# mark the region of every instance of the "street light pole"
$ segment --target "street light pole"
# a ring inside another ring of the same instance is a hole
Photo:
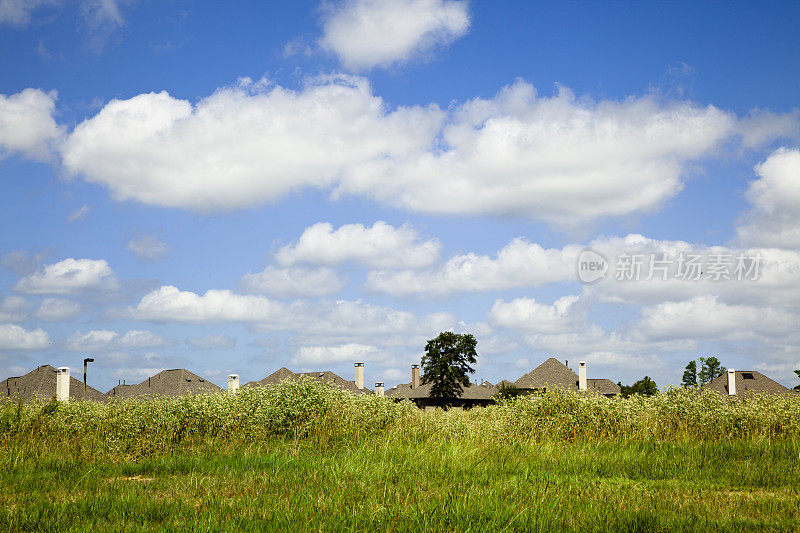
[[[83,360],[84,372],[84,376],[83,382],[84,380],[84,397],[85,395],[87,384],[87,363],[95,362],[93,358],[86,358]]]

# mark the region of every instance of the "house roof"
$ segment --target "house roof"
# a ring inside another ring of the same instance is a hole
[[[517,388],[527,389],[544,388],[548,385],[552,387],[555,386],[577,390],[579,376],[560,361],[554,358],[549,358],[530,372],[522,376],[513,383]]]
[[[35,396],[44,399],[54,398],[56,394],[56,369],[50,365],[43,365],[22,376],[5,378],[0,386],[0,397],[29,401]],[[88,399],[103,402],[107,396],[89,385],[85,388],[83,382],[70,375],[70,400]]]
[[[135,385],[126,385],[114,387],[107,395],[111,398],[116,391],[116,397],[121,398],[144,395],[179,396],[189,393],[195,394],[200,393],[208,393],[222,391],[223,389],[200,376],[185,369],[170,369],[158,373]]]
[[[244,387],[267,386],[272,386],[281,382],[287,379],[297,379],[301,377],[320,380],[325,383],[331,384],[357,394],[367,394],[373,392],[367,388],[361,389],[357,388],[354,380],[347,380],[336,374],[330,371],[312,372],[304,372],[296,373],[284,367],[283,367],[259,381],[252,381],[245,384]]]
[[[749,370],[743,371],[735,371],[736,396],[746,396],[752,394],[789,394],[793,391],[757,371]],[[701,387],[716,391],[724,395],[728,396],[728,378],[727,372],[715,378],[709,383]]]
[[[587,388],[589,391],[593,391],[603,395],[612,394],[616,395],[621,393],[621,389],[620,386],[609,379],[605,378],[589,378],[587,381]]]
[[[429,398],[432,384],[422,384],[416,388],[412,388],[410,383],[400,384],[386,391],[385,395],[390,398],[403,399]],[[498,393],[499,387],[488,382],[484,382],[481,384],[470,384],[463,388],[462,394],[457,398],[465,400],[490,400]]]

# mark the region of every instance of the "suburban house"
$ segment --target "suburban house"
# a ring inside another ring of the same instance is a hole
[[[315,379],[338,387],[356,394],[372,394],[372,391],[364,387],[364,363],[357,362],[355,365],[355,380],[347,380],[336,374],[330,371],[310,372],[301,372],[297,373],[283,367],[262,379],[258,381],[252,381],[245,384],[244,387],[267,387],[275,385],[285,380],[293,380],[301,378]]]
[[[494,403],[494,397],[500,390],[502,386],[514,386],[524,393],[543,392],[550,388],[559,388],[612,397],[620,394],[620,387],[608,379],[586,378],[586,364],[581,362],[580,376],[555,358],[549,358],[537,367],[514,382],[503,380],[496,385],[486,382],[478,384],[470,384],[463,388],[462,394],[456,398],[432,398],[430,394],[432,384],[421,384],[419,365],[412,365],[412,378],[410,383],[399,385],[386,391],[386,396],[397,400],[408,399],[421,408],[433,407],[447,405],[454,407],[470,408],[476,406],[484,406]]]
[[[187,393],[197,394],[222,391],[223,389],[211,382],[185,369],[173,369],[160,372],[135,385],[118,385],[105,394],[110,398],[125,398],[144,395],[173,396],[180,396]]]
[[[550,388],[558,388],[576,391],[583,390],[589,393],[612,397],[621,394],[620,387],[609,379],[603,378],[587,378],[586,373],[586,366],[584,362],[579,363],[582,375],[577,374],[564,363],[551,357],[532,370],[515,381],[513,385],[524,392],[544,391]],[[585,381],[585,386],[581,388],[581,376]]]
[[[791,394],[795,392],[780,384],[757,371],[750,370],[746,371],[738,371],[731,369],[701,387],[715,391],[726,396],[733,396],[746,397],[755,394]]]
[[[3,382],[3,395],[7,398],[29,401],[36,397],[48,400],[57,396],[57,378],[58,370],[50,365],[43,365],[22,376],[6,378]],[[98,401],[104,401],[107,396],[90,386],[84,387],[84,383],[69,375],[69,400],[79,400],[86,399]]]
[[[447,405],[452,407],[468,409],[477,406],[484,406],[494,403],[494,397],[500,389],[487,381],[480,384],[470,384],[463,388],[462,394],[456,398],[432,398],[430,393],[433,384],[422,384],[419,372],[419,365],[412,365],[412,371],[411,382],[399,385],[386,391],[384,396],[397,400],[411,400],[418,408],[432,408]]]

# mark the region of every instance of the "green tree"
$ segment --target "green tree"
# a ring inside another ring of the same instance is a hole
[[[704,385],[710,382],[715,378],[721,375],[727,371],[727,369],[721,365],[721,363],[716,357],[712,356],[707,358],[698,358],[702,366],[698,376],[699,378],[700,385]]]
[[[685,368],[682,379],[682,387],[693,387],[697,386],[697,367],[695,361],[690,361]]]
[[[645,376],[645,377],[637,381],[632,385],[628,386],[617,383],[620,386],[622,398],[627,398],[636,394],[647,396],[651,396],[657,394],[659,391],[657,385],[649,376]]]
[[[463,391],[463,387],[469,384],[468,374],[474,373],[474,368],[470,365],[476,363],[477,354],[476,349],[477,342],[474,336],[470,334],[456,334],[452,332],[442,332],[435,338],[427,341],[421,364],[423,372],[422,383],[432,383],[430,395],[436,398],[454,398],[460,396]]]
[[[794,370],[795,374],[800,378],[800,370]],[[792,389],[800,391],[800,384],[798,385],[797,385]]]

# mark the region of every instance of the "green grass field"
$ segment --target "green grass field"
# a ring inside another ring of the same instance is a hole
[[[274,389],[174,399],[143,399],[108,403],[6,405],[0,412],[0,446],[2,461],[0,531],[170,530],[259,531],[364,531],[800,531],[800,398],[765,398],[733,403],[713,394],[681,390],[650,398],[608,400],[558,392],[467,412],[421,412],[410,406],[372,397],[356,397],[309,382],[286,383]]]

